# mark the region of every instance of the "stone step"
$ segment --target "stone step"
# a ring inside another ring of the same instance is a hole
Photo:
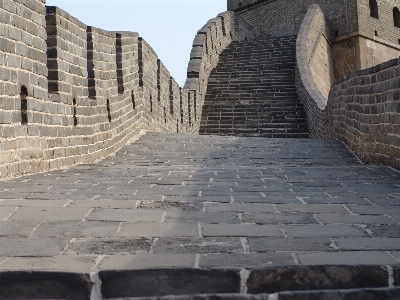
[[[101,271],[95,270],[90,274],[74,272],[8,271],[0,272],[0,298],[5,299],[87,299],[99,300],[103,299],[126,300],[170,300],[174,299],[183,300],[204,300],[219,299],[223,300],[316,299],[322,300],[335,299],[339,300],[354,299],[393,300],[400,298],[400,286],[389,287],[390,277],[389,271],[379,266],[311,266],[288,266],[264,268],[246,271],[247,277],[237,269],[216,269],[184,268]],[[344,277],[337,274],[347,274]],[[400,269],[396,268],[396,275]]]
[[[295,37],[286,37],[255,40],[244,42],[233,42],[221,53],[218,65],[211,73],[207,88],[200,127],[200,134],[207,134],[270,137],[308,137],[307,121],[303,106],[299,104],[295,84]]]

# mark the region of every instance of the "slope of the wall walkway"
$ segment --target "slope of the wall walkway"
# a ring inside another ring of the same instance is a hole
[[[105,157],[117,151],[133,137],[142,131],[163,132],[198,133],[202,107],[209,74],[218,61],[219,54],[232,40],[234,25],[232,13],[224,13],[209,21],[198,33],[195,39],[188,69],[188,79],[185,88],[180,88],[150,45],[135,32],[111,32],[88,26],[57,7],[45,7],[45,0],[5,0],[0,3],[0,178],[4,178],[55,169],[82,163],[88,163]]]
[[[310,132],[314,138],[330,139],[334,138],[342,140],[366,163],[385,164],[400,170],[400,58],[395,59],[368,69],[355,72],[334,83],[327,98],[324,94],[324,89],[319,84],[317,73],[321,76],[328,76],[325,67],[331,65],[331,58],[329,54],[329,48],[320,43],[320,35],[327,30],[328,23],[322,22],[321,11],[317,5],[313,5],[308,11],[300,30],[297,41],[297,52],[296,85],[300,100],[306,109]],[[311,59],[312,53],[322,53],[318,59]]]

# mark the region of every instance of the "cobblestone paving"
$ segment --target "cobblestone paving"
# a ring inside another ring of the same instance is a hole
[[[361,164],[342,142],[305,139],[274,139],[158,134],[147,134],[134,143],[126,146],[114,156],[97,163],[0,182],[0,270],[46,270],[83,271],[111,269],[135,269],[169,267],[247,267],[245,268],[296,265],[400,265],[400,173],[387,167]]]

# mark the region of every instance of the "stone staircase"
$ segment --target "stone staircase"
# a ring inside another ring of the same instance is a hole
[[[272,138],[305,138],[309,137],[308,127],[305,113],[303,107],[298,101],[295,85],[295,52],[296,36],[291,37],[269,38],[260,38],[250,41],[232,42],[230,46],[221,54],[218,66],[213,70],[209,79],[208,88],[201,121],[200,134],[206,134],[236,136],[252,136]]]

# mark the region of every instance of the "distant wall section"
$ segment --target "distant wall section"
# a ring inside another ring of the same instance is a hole
[[[198,133],[203,101],[209,74],[218,61],[219,53],[232,41],[233,25],[231,13],[222,14],[207,23],[196,37],[189,66],[187,87],[181,89],[149,44],[135,32],[111,32],[88,26],[57,7],[46,7],[44,0],[17,1],[3,1],[0,10],[1,23],[0,40],[0,178],[4,178],[67,167],[76,164],[93,162],[116,152],[134,136],[143,131],[161,132]]]
[[[389,165],[400,170],[400,57],[382,64],[350,74],[333,84],[328,99],[324,95],[315,78],[312,74],[312,60],[309,62],[309,56],[317,44],[316,33],[320,12],[318,6],[313,6],[309,10],[301,28],[297,41],[296,87],[301,101],[306,109],[310,132],[314,138],[331,139],[336,138],[344,141],[364,162]]]

